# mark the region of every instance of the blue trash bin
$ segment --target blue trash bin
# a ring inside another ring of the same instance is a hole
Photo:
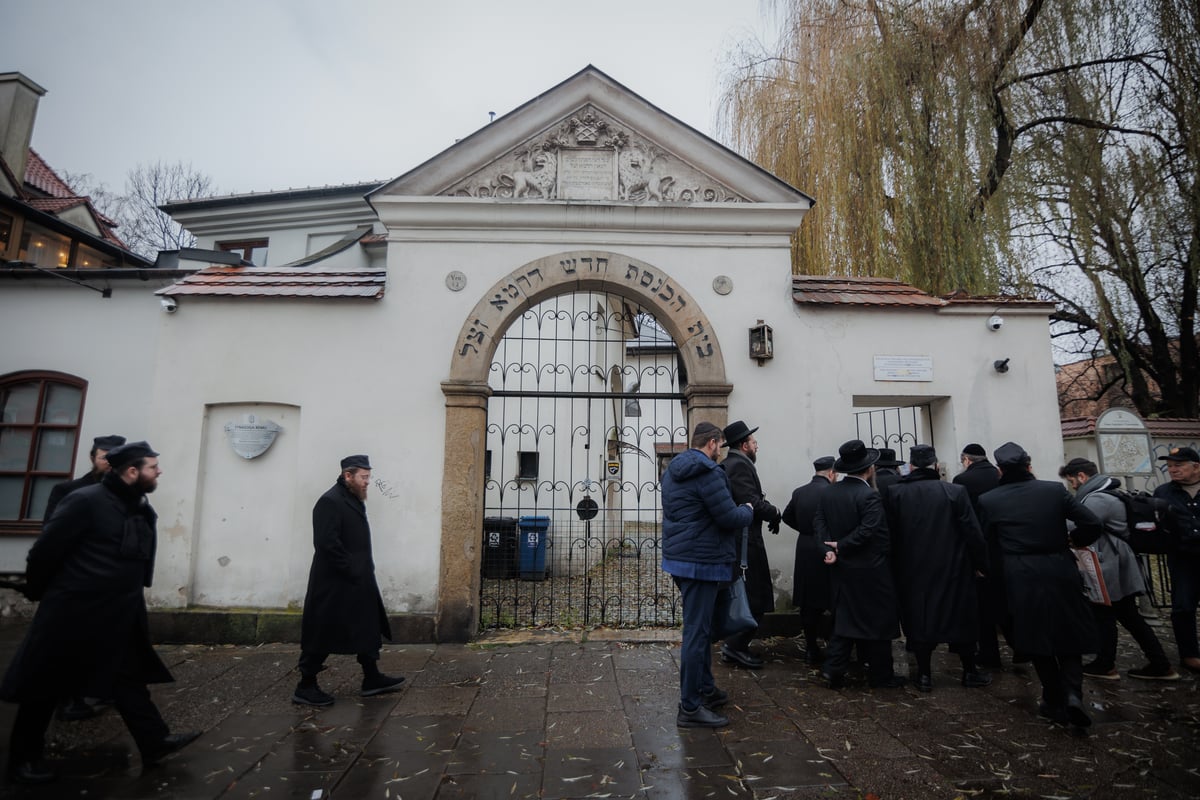
[[[519,539],[518,546],[519,578],[525,580],[546,580],[546,565],[547,533],[551,519],[546,516],[521,516],[519,520]]]

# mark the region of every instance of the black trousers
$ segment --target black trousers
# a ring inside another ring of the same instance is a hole
[[[1153,630],[1139,612],[1136,595],[1126,597],[1114,602],[1111,606],[1092,605],[1099,633],[1099,648],[1095,662],[1097,666],[1109,670],[1115,667],[1118,636],[1117,626],[1118,622],[1132,635],[1153,668],[1170,667],[1170,662],[1161,644]]]
[[[874,686],[893,678],[893,661],[891,649],[891,640],[873,640],[849,638],[834,634],[829,640],[826,650],[826,658],[823,668],[826,673],[836,678],[845,674],[848,668],[852,648],[857,645],[861,657],[868,662],[868,683]]]
[[[130,732],[143,757],[155,757],[161,753],[163,739],[169,734],[169,729],[151,698],[146,684],[123,672],[118,677],[113,687],[113,700],[116,708]],[[27,700],[20,703],[14,722],[9,744],[11,764],[40,760],[44,755],[45,735],[61,698],[50,697]]]
[[[1033,656],[1031,660],[1042,684],[1042,699],[1050,708],[1065,708],[1069,697],[1082,698],[1082,658],[1078,655],[1062,655],[1060,656]]]
[[[314,678],[324,668],[324,664],[330,653],[322,653],[302,651],[299,659],[298,668],[302,675],[307,678]],[[365,673],[373,673],[376,669],[375,665],[379,658],[379,650],[368,652],[358,653],[355,658],[362,667]]]

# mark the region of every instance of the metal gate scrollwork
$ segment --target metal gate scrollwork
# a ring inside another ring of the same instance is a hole
[[[680,617],[680,598],[671,578],[661,571],[661,510],[659,476],[672,456],[686,448],[685,372],[675,343],[649,312],[623,296],[600,292],[579,292],[555,297],[525,311],[501,339],[490,367],[480,610],[481,627],[641,627],[678,625]]]

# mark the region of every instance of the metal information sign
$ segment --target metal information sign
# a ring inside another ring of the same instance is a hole
[[[232,448],[236,454],[245,459],[252,459],[262,455],[270,448],[278,434],[282,431],[282,427],[270,420],[259,421],[254,414],[245,414],[241,422],[228,422],[224,427]]]

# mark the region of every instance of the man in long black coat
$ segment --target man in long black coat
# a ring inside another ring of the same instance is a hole
[[[107,435],[94,438],[92,447],[89,452],[91,467],[88,472],[77,478],[56,484],[51,490],[43,516],[44,521],[51,518],[59,503],[69,494],[80,489],[97,484],[110,469],[106,456],[109,451],[126,443],[125,437],[117,435]],[[90,718],[98,714],[103,706],[105,698],[96,698],[97,691],[92,689],[63,703],[58,712],[59,719],[66,721],[76,721]]]
[[[79,489],[99,483],[102,477],[111,469],[106,457],[108,451],[126,443],[126,438],[118,435],[108,435],[94,438],[92,447],[89,452],[91,467],[87,473],[77,478],[57,484],[51,489],[43,516],[44,521],[50,519],[57,506],[65,496]]]
[[[806,655],[810,665],[818,665],[823,656],[817,640],[826,638],[823,622],[831,606],[830,572],[823,562],[825,549],[816,538],[813,525],[821,494],[836,481],[836,472],[833,468],[835,460],[833,456],[824,456],[813,461],[814,475],[810,482],[796,488],[782,514],[783,522],[798,531],[795,549],[793,584],[793,605],[801,610],[801,617],[806,645]]]
[[[46,783],[56,777],[43,760],[45,734],[58,701],[91,686],[112,697],[146,764],[151,764],[198,738],[199,732],[171,734],[145,686],[174,680],[151,646],[143,588],[151,585],[154,567],[157,516],[144,495],[154,490],[159,474],[157,455],[146,442],[133,442],[108,451],[111,468],[99,484],[67,494],[27,555],[28,593],[40,602],[31,625],[0,686],[0,698],[20,704],[12,730],[8,769],[11,780],[23,783]]]
[[[361,696],[373,696],[398,690],[405,679],[380,673],[377,663],[383,636],[391,640],[390,626],[375,576],[370,530],[365,504],[372,469],[366,455],[353,455],[341,460],[341,472],[336,483],[320,497],[313,509],[313,533],[314,551],[302,616],[300,670],[301,679],[292,696],[293,703],[315,706],[333,705],[334,697],[320,689],[316,678],[329,654],[355,654],[363,672]]]
[[[925,693],[933,690],[931,655],[938,643],[949,643],[951,651],[958,654],[962,665],[962,685],[971,688],[990,685],[991,676],[976,670],[977,606],[975,576],[987,570],[986,546],[966,489],[942,482],[937,469],[937,455],[932,445],[914,445],[910,451],[910,472],[900,481],[891,485],[882,495],[892,539],[892,557],[899,601],[901,623],[908,649],[917,659],[916,688]]]
[[[1012,619],[1013,648],[1030,656],[1042,684],[1042,702],[1039,713],[1053,721],[1082,728],[1092,724],[1082,701],[1082,654],[1096,652],[1097,634],[1093,616],[1083,592],[1083,582],[1070,547],[1086,547],[1100,536],[1104,528],[1099,518],[1072,496],[1061,482],[1037,480],[1030,469],[1030,458],[1020,445],[1010,442],[995,450],[996,463],[1002,471],[999,486],[979,498],[985,536],[996,539],[1001,553],[1008,606]],[[1068,536],[1067,520],[1075,522],[1075,528]]]
[[[851,648],[856,644],[869,665],[868,678],[871,687],[896,688],[906,683],[903,678],[894,674],[890,641],[900,635],[890,557],[890,537],[880,495],[870,483],[880,451],[869,448],[859,439],[841,445],[835,469],[847,477],[822,492],[813,530],[826,551],[825,562],[832,566],[833,610],[833,630],[822,674],[832,688],[841,688],[847,670]]]
[[[990,568],[987,574],[977,579],[978,615],[977,663],[981,666],[999,669],[1002,665],[1001,661],[997,628],[1002,628],[1008,638],[1009,622],[1004,600],[1004,585],[1002,573],[1002,560],[995,542],[987,541]],[[977,518],[979,513],[978,497],[998,486],[1000,472],[988,459],[985,449],[979,443],[970,443],[964,447],[959,460],[964,470],[953,478],[953,483],[966,489]]]
[[[762,531],[763,521],[767,522],[772,533],[779,532],[780,512],[764,496],[755,465],[758,444],[753,434],[759,428],[750,428],[740,419],[724,429],[725,445],[730,449],[722,465],[728,477],[734,502],[739,505],[750,503],[754,510],[754,518],[749,527],[749,533],[745,581],[751,612],[760,625],[764,615],[775,610],[773,583]],[[764,660],[750,651],[749,646],[757,629],[726,639],[722,646],[722,661],[753,669],[762,668]]]

